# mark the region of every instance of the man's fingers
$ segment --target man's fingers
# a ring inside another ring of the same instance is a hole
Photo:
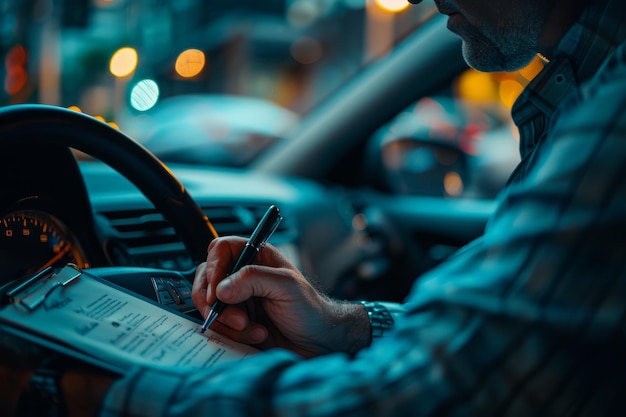
[[[229,304],[235,304],[243,302],[253,297],[258,297],[273,300],[282,300],[288,294],[291,280],[278,273],[279,270],[258,265],[251,265],[243,268],[238,272],[224,279],[217,285],[216,292],[216,296],[222,301]]]
[[[218,317],[215,323],[219,323],[237,331],[243,331],[249,324],[249,319],[245,311],[240,308],[236,306],[227,306],[224,310]]]
[[[226,309],[212,325],[211,329],[230,338],[238,342],[251,345],[261,344],[267,340],[269,334],[267,329],[263,326],[257,323],[250,323],[247,319],[244,312],[240,311],[243,316],[239,316],[232,310]],[[241,325],[245,322],[245,326]]]
[[[205,277],[206,265],[206,261],[198,265],[192,285],[192,300],[194,304],[200,311],[204,317],[209,313],[210,305],[208,300],[211,292],[207,281]]]
[[[196,268],[194,279],[192,285],[192,291],[194,294],[200,292],[204,289],[205,292],[208,285],[208,282],[204,279],[206,268],[206,262],[201,262]]]
[[[228,274],[226,269],[235,261],[234,254],[239,252],[241,247],[245,245],[245,239],[237,237],[231,237],[229,238],[218,238],[211,241],[207,250],[207,260],[199,264],[196,270],[192,288],[192,298],[196,306],[204,312],[208,313],[208,309],[204,309],[205,304],[210,304],[216,299],[212,289],[217,285],[216,278],[220,279]]]
[[[268,336],[268,332],[266,328],[258,324],[254,324],[242,331],[235,331],[225,326],[217,330],[221,334],[222,334],[231,339],[243,344],[252,345],[258,345],[263,343],[267,340]]]

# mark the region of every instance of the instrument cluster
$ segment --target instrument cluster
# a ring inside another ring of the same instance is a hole
[[[80,243],[75,236],[63,222],[56,217],[42,210],[18,210],[6,214],[0,217],[0,285],[19,277],[37,272],[49,266],[62,266],[68,263],[76,264],[80,269],[89,267],[89,263]]]

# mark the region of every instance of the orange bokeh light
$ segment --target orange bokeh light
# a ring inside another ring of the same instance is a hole
[[[115,76],[120,78],[125,77],[129,75],[136,69],[138,61],[138,56],[137,52],[134,48],[128,47],[124,47],[115,52],[110,61],[110,72]]]
[[[6,74],[4,84],[5,91],[10,95],[14,95],[23,89],[27,82],[28,76],[26,66],[28,55],[26,49],[21,45],[14,45],[8,52],[5,58],[5,62]]]
[[[197,75],[205,68],[206,60],[204,52],[197,49],[188,49],[179,54],[176,60],[175,67],[176,72],[181,76],[185,78],[190,78]]]

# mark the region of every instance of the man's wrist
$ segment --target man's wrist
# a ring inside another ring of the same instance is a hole
[[[337,301],[329,301],[334,306],[329,309],[328,322],[330,331],[327,335],[325,348],[324,352],[338,351],[353,354],[370,345],[374,339],[381,337],[387,333],[395,324],[394,315],[403,313],[404,307],[400,304],[395,303],[363,301],[359,302]]]
[[[354,354],[363,348],[368,346],[370,342],[370,326],[367,314],[363,305],[349,301],[329,300],[329,308],[327,309],[326,324],[328,330],[326,334],[324,345],[321,350],[322,353],[337,352],[342,352],[350,354]]]

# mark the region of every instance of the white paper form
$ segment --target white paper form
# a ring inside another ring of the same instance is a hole
[[[154,366],[165,366],[206,368],[223,361],[240,359],[259,351],[255,348],[232,341],[210,330],[202,334],[197,322],[99,281],[83,273],[74,283],[54,289],[36,309],[29,311],[19,300],[9,304],[0,311],[0,317],[24,328],[70,345],[92,356],[119,366],[126,367],[132,364],[146,364]]]

